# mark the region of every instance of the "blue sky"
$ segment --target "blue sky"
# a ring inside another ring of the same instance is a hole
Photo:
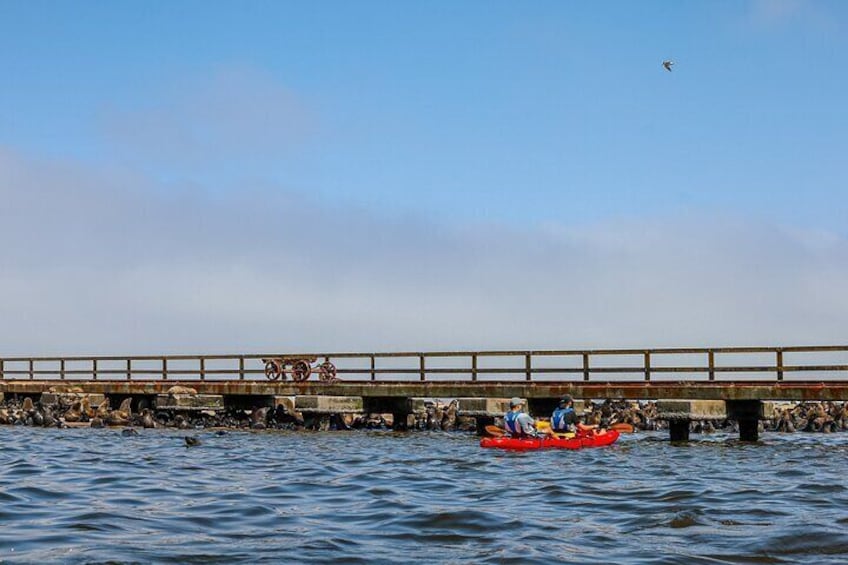
[[[148,174],[176,180],[263,176],[312,194],[377,207],[448,215],[455,220],[584,221],[611,215],[650,214],[683,208],[711,208],[839,227],[846,213],[844,153],[848,136],[848,80],[844,72],[848,7],[839,2],[729,2],[533,2],[322,2],[148,2],[142,3],[4,2],[0,11],[0,60],[8,83],[0,94],[0,142],[36,153],[83,159],[97,166],[128,158],[134,147],[115,151],[104,131],[112,114],[149,108],[204,85],[207,77],[233,68],[291,91],[311,123],[295,142],[267,151],[261,160],[242,162],[242,155],[187,164],[168,160],[137,161]],[[672,74],[659,67],[665,57],[678,62]]]
[[[540,276],[576,278],[579,289],[547,287],[547,299],[618,305],[631,321],[587,311],[562,334],[569,343],[713,342],[729,335],[723,324],[669,338],[663,331],[675,318],[640,326],[648,311],[614,286],[651,262],[652,253],[665,253],[666,260],[640,273],[645,291],[667,288],[681,270],[692,275],[675,285],[669,312],[684,311],[711,291],[691,282],[702,273],[690,250],[702,250],[724,272],[744,272],[752,258],[768,258],[775,272],[786,254],[818,281],[755,279],[729,286],[714,301],[732,314],[743,304],[759,304],[734,336],[747,342],[787,339],[838,341],[829,322],[846,306],[820,289],[842,280],[846,253],[848,101],[848,5],[839,1],[589,2],[17,2],[0,0],[0,150],[0,187],[9,206],[6,238],[21,238],[9,225],[38,222],[44,210],[56,207],[53,226],[6,249],[8,288],[32,288],[27,281],[45,277],[32,263],[87,262],[96,255],[104,266],[131,249],[129,269],[160,273],[174,266],[152,260],[150,249],[174,249],[174,263],[204,256],[227,266],[247,262],[250,249],[288,259],[291,252],[343,266],[348,277],[315,291],[314,304],[334,304],[336,335],[319,326],[266,339],[308,346],[433,345],[563,344],[552,335],[570,308],[549,315],[541,298],[535,311],[520,308],[530,291],[520,278],[482,295],[473,289],[500,276],[497,259],[531,260]],[[210,333],[182,339],[209,322],[189,312],[157,319],[118,333],[104,320],[87,340],[57,333],[51,347],[161,347],[227,348],[231,335]],[[470,319],[465,331],[438,335],[433,325],[351,322],[376,307],[395,312],[430,292],[441,317]],[[169,286],[138,303],[146,312],[174,310],[163,295],[182,305],[205,284],[188,278],[180,292]],[[120,225],[99,221],[113,209],[143,210],[171,222],[138,221],[130,241]],[[527,315],[519,329],[486,336],[474,331],[494,309],[508,320]],[[3,312],[39,332],[48,321],[26,310],[10,290]],[[249,318],[222,317],[247,346],[267,343]],[[241,299],[247,286],[235,280],[209,299],[208,310]],[[791,299],[800,314],[783,325],[759,316]],[[211,233],[233,213],[247,226],[264,210],[266,226]],[[412,256],[455,277],[455,287],[421,275]],[[403,280],[390,284],[395,270],[409,275],[419,285],[385,305],[380,298],[406,287]],[[318,227],[310,238],[273,227],[283,221]],[[123,305],[141,300],[131,284],[111,299]],[[462,288],[480,300],[475,313],[463,312]],[[61,305],[69,300],[63,289],[50,286],[41,293]],[[601,255],[593,280],[577,260]],[[249,291],[284,303],[278,288]],[[85,314],[63,308],[69,329]],[[164,327],[184,327],[184,333],[153,338]],[[38,347],[39,340],[16,337],[17,348]],[[127,319],[139,320],[134,306],[123,306]],[[128,276],[106,269],[97,280]],[[677,62],[670,74],[660,66],[666,58]],[[93,283],[79,274],[80,290]]]

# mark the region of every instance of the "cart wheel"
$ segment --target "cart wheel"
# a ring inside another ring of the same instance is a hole
[[[337,370],[334,364],[328,361],[326,361],[319,366],[319,380],[323,382],[332,382],[336,380]]]
[[[292,377],[294,381],[300,382],[308,380],[311,373],[311,369],[310,364],[303,360],[298,360],[293,362],[292,367]]]
[[[280,366],[275,360],[270,360],[265,362],[265,373],[266,377],[270,380],[278,380],[282,373]]]

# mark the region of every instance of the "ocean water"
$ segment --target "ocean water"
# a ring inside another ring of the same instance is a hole
[[[186,449],[182,431],[141,429],[136,437],[123,437],[119,430],[1,428],[0,433],[0,563],[326,563],[687,563],[843,563],[848,561],[848,435],[765,434],[757,444],[743,444],[727,433],[696,437],[687,445],[670,445],[664,432],[627,435],[611,448],[518,453],[481,449],[475,436],[457,433],[329,432],[193,432],[203,444]]]

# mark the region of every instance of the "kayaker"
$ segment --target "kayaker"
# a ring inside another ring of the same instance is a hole
[[[519,398],[515,397],[510,400],[510,411],[505,414],[504,419],[504,426],[508,434],[512,437],[534,437],[539,435],[535,426],[535,421],[523,410],[524,402]]]
[[[578,422],[578,418],[573,406],[573,400],[570,395],[566,395],[560,401],[557,408],[553,412],[551,420],[551,429],[557,432],[575,432]]]

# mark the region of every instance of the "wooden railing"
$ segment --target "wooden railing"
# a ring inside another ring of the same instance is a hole
[[[337,365],[339,379],[376,381],[399,380],[430,381],[434,380],[483,381],[515,380],[538,381],[628,381],[677,380],[733,381],[746,374],[755,380],[832,379],[848,379],[848,346],[794,346],[790,347],[742,347],[511,351],[420,352],[216,355],[9,357],[0,358],[0,379],[65,380],[266,380],[264,359],[272,358],[329,360]],[[754,362],[739,358],[758,357]]]

